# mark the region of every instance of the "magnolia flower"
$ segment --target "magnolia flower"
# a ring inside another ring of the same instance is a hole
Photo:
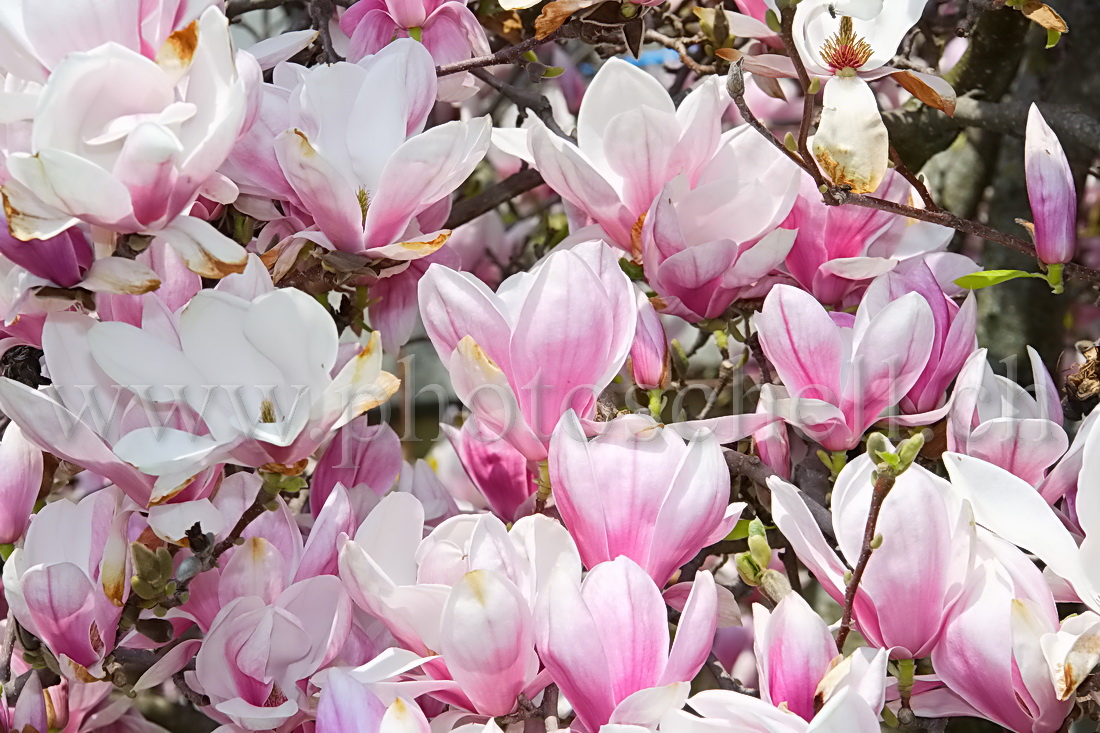
[[[424,538],[424,506],[412,495],[398,491],[384,497],[340,551],[339,572],[355,603],[381,620],[404,647],[425,655],[440,649],[444,613],[451,587],[472,570],[502,570],[533,607],[535,597],[547,581],[549,572],[559,565],[569,577],[579,578],[581,570],[580,556],[572,539],[560,524],[540,514],[519,519],[509,531],[493,514],[461,515],[447,519]]]
[[[472,482],[473,497],[455,497],[478,500],[507,522],[514,520],[527,500],[536,490],[536,484],[529,468],[526,457],[505,440],[494,435],[485,435],[478,432],[476,421],[466,421],[459,430],[447,424],[441,426],[453,450],[459,470]]]
[[[876,98],[867,82],[890,75],[921,99],[952,114],[954,106],[954,91],[939,77],[912,71],[899,71],[887,65],[907,32],[920,18],[928,0],[805,0],[797,6],[793,30],[795,47],[810,74],[825,78],[822,116],[813,143],[814,154],[826,174],[838,185],[849,185],[855,193],[869,193],[876,190],[886,173],[889,154],[888,134],[880,115]]]
[[[73,227],[49,239],[24,242],[12,237],[8,230],[6,219],[0,214],[0,255],[10,263],[6,279],[13,286],[12,301],[6,321],[20,314],[24,303],[39,287],[80,288],[94,292],[139,295],[156,289],[162,283],[157,273],[143,262],[117,257],[103,257],[96,260],[92,242],[81,228]]]
[[[28,441],[16,423],[9,423],[0,439],[0,504],[6,508],[0,517],[0,544],[13,544],[21,538],[29,523],[39,492],[42,487],[44,468],[42,451]]]
[[[1025,141],[1025,163],[1028,194],[1034,220],[1033,236],[1039,260],[1048,265],[1066,263],[1072,259],[1076,246],[1077,202],[1072,172],[1064,151],[1056,135],[1047,123],[1036,105],[1032,104],[1029,111]]]
[[[154,61],[127,47],[109,43],[86,52],[70,54],[56,66],[38,99],[29,153],[12,153],[6,161],[11,178],[2,188],[11,233],[20,240],[48,239],[81,221],[116,232],[155,236],[174,247],[192,270],[212,278],[244,269],[245,251],[206,222],[185,214],[200,194],[224,203],[234,200],[237,188],[216,173],[246,122],[249,83],[259,73],[250,57],[235,63],[224,14],[211,7],[194,23],[170,36]]]
[[[71,53],[89,51],[105,44],[112,43],[153,59],[172,33],[188,25],[210,6],[224,4],[218,0],[101,0],[74,3],[69,0],[13,0],[0,6],[0,69],[29,81],[44,83],[52,70]]]
[[[1093,546],[1100,531],[1100,509],[1097,505],[1097,491],[1078,491],[1076,499],[1076,514],[1084,539],[1078,543],[1078,536],[1066,527],[1057,511],[1049,506],[1031,484],[1000,467],[979,458],[953,453],[944,453],[944,461],[951,478],[951,487],[958,497],[972,504],[975,522],[1002,538],[1033,554],[1045,564],[1049,573],[1064,580],[1069,588],[1090,610],[1100,613],[1100,583],[1096,578]],[[1091,431],[1084,447],[1081,474],[1082,485],[1091,485],[1100,473],[1100,433]]]
[[[531,460],[544,460],[549,439],[561,415],[573,408],[581,418],[593,415],[596,399],[619,371],[631,349],[637,320],[637,301],[632,285],[619,266],[614,252],[602,242],[586,242],[570,249],[554,251],[532,270],[517,274],[504,281],[495,295],[473,276],[433,264],[423,278],[419,292],[420,309],[427,333],[444,365],[448,365],[452,382],[460,399],[474,412],[481,430],[501,436]]]
[[[232,722],[247,730],[271,730],[302,714],[308,699],[299,682],[308,678],[336,655],[350,632],[351,605],[338,580],[330,576],[320,576],[291,585],[270,603],[256,596],[237,598],[224,606],[206,635],[197,655],[195,671],[187,674],[188,682],[210,698],[209,714],[219,720]]]
[[[849,306],[858,304],[861,295],[872,280],[908,261],[924,261],[933,272],[942,289],[951,296],[961,291],[952,281],[979,268],[964,255],[944,252],[955,232],[947,227],[902,217],[883,211],[852,206],[827,206],[809,175],[802,175],[799,195],[784,226],[798,231],[786,261],[787,269],[799,284],[825,305]],[[876,197],[907,204],[913,194],[912,186],[899,174],[890,170],[875,193]]]
[[[658,309],[694,322],[720,317],[736,299],[762,296],[761,288],[752,288],[779,267],[793,246],[797,232],[776,229],[789,214],[798,194],[799,169],[746,125],[725,134],[715,154],[702,171],[692,189],[686,179],[680,176],[664,187],[647,212],[641,236],[642,256],[648,281],[655,291]]]
[[[483,158],[489,144],[489,118],[454,121],[423,130],[437,90],[434,62],[422,44],[402,38],[357,64],[341,63],[294,70],[296,85],[286,82],[283,91],[268,90],[273,102],[262,109],[258,129],[247,146],[233,157],[234,170],[242,170],[246,180],[264,171],[261,181],[274,178],[274,191],[284,193],[316,223],[297,235],[332,249],[401,261],[420,258],[441,247],[448,233],[437,230],[446,216],[449,196]],[[279,168],[272,167],[272,153]]]
[[[403,459],[400,439],[388,424],[370,425],[368,416],[364,415],[356,418],[336,431],[329,444],[320,455],[310,481],[309,506],[316,517],[334,489],[341,485],[348,490],[359,521],[363,520],[379,498],[392,488],[403,466]]]
[[[798,716],[774,707],[759,698],[727,690],[707,690],[687,699],[687,705],[703,717],[698,717],[683,711],[676,711],[662,719],[660,729],[664,733],[715,733],[732,730],[744,730],[756,733],[878,733],[881,729],[877,711],[853,690],[846,688],[833,697],[809,723]]]
[[[429,733],[429,722],[415,702],[399,697],[387,706],[364,684],[351,673],[342,669],[335,668],[328,671],[317,705],[316,733]]]
[[[66,674],[85,680],[89,674],[101,675],[100,662],[114,648],[119,619],[129,590],[129,553],[127,527],[133,507],[120,491],[108,488],[90,495],[77,503],[64,498],[48,504],[35,515],[22,546],[14,551],[3,567],[4,594],[15,617],[22,626],[41,640],[61,661]]]
[[[379,51],[396,38],[411,37],[421,42],[430,53],[436,67],[490,54],[490,50],[485,31],[474,14],[465,3],[454,0],[440,2],[421,0],[358,0],[340,17],[340,29],[351,38],[346,59],[356,62]],[[445,102],[460,102],[476,93],[477,87],[471,74],[461,73],[439,78],[438,99]]]
[[[913,696],[912,709],[921,716],[972,715],[987,718],[1011,730],[1026,733],[1051,733],[1060,729],[1073,703],[1073,691],[1100,659],[1096,643],[1100,638],[1100,616],[1090,612],[1068,618],[1059,628],[1058,614],[1050,590],[1041,572],[1023,553],[999,539],[986,537],[981,546],[978,569],[946,624],[942,643],[931,653],[936,675],[947,687]]]
[[[853,687],[875,711],[882,708],[885,696],[884,682],[888,655],[884,648],[873,652],[869,649],[858,650],[846,661],[838,656],[835,641],[825,621],[797,593],[789,593],[770,612],[758,603],[753,605],[753,648],[756,659],[761,699],[777,707],[781,707],[808,721],[813,720],[824,702],[844,687]]]
[[[665,88],[645,71],[619,59],[609,59],[598,71],[582,101],[577,120],[577,144],[559,137],[536,120],[528,128],[494,129],[494,142],[506,152],[528,161],[541,173],[548,186],[576,208],[583,217],[574,229],[588,222],[600,226],[602,233],[593,232],[590,238],[605,237],[608,242],[641,260],[640,219],[666,184],[684,174],[687,188],[695,187],[719,145],[721,133],[721,113],[728,102],[722,98],[718,79],[710,78],[698,85],[677,108]]]
[[[790,423],[799,427],[828,450],[847,450],[858,444],[865,430],[878,420],[884,410],[898,403],[915,385],[925,369],[935,337],[935,320],[929,303],[916,292],[907,293],[872,315],[873,306],[861,307],[854,317],[845,313],[828,313],[810,294],[782,284],[773,288],[756,320],[761,347],[779,375],[791,400],[777,402],[774,408]]]
[[[600,426],[605,428],[597,438],[588,442],[575,413],[565,414],[550,443],[549,470],[556,506],[577,544],[586,567],[590,568],[621,556],[630,557],[661,585],[700,550],[729,534],[745,506],[742,502],[729,505],[729,470],[723,458],[721,447],[712,435],[688,442],[647,415],[626,415]]]
[[[156,405],[176,405],[197,418],[178,428],[142,428],[129,432],[113,447],[117,455],[157,478],[160,485],[175,486],[207,467],[225,461],[256,467],[268,464],[292,466],[310,456],[329,433],[369,409],[386,401],[397,389],[397,379],[383,370],[377,332],[359,353],[338,366],[338,332],[328,312],[313,298],[297,289],[276,289],[251,299],[213,290],[201,290],[178,315],[178,334],[120,323],[100,323],[87,333],[92,357],[101,370],[140,398]]]
[[[979,349],[970,356],[958,374],[948,424],[948,449],[979,458],[1004,468],[1034,486],[1042,483],[1047,470],[1066,452],[1069,440],[1062,425],[1063,417],[1058,391],[1037,352],[1029,346],[1028,351],[1035,387],[1033,396],[1010,379],[995,374],[987,361],[987,349]]]
[[[687,694],[688,682],[698,673],[709,653],[717,623],[717,596],[713,578],[707,570],[696,575],[671,647],[665,602],[653,581],[635,562],[624,556],[595,566],[580,585],[563,573],[555,573],[539,600],[536,616],[538,653],[556,683],[577,714],[577,725],[592,733],[608,722],[653,726],[665,714],[681,707]]]
[[[949,483],[915,464],[898,477],[894,487],[883,501],[877,531],[883,539],[857,590],[853,616],[857,628],[871,646],[889,649],[893,659],[925,658],[940,640],[945,619],[966,587],[973,529]],[[845,596],[847,564],[828,546],[816,521],[793,485],[774,477],[767,482],[773,493],[773,516],[778,528],[830,596],[842,604]],[[874,484],[872,477],[874,462],[865,453],[843,468],[832,491],[833,528],[842,556],[854,567],[859,554]]]
[[[168,502],[202,498],[214,488],[214,470],[191,475],[174,482],[155,482],[152,476],[117,456],[113,450],[130,431],[146,427],[154,431],[166,427],[184,427],[187,419],[177,411],[163,411],[153,406],[143,404],[139,396],[118,383],[97,366],[92,356],[88,334],[101,323],[88,316],[70,311],[49,314],[42,328],[41,340],[46,368],[52,383],[39,389],[7,378],[0,379],[0,407],[22,430],[27,439],[40,448],[111,481],[142,507]],[[157,314],[149,319],[149,330],[166,338],[175,336],[174,325],[165,317],[166,305],[156,293],[145,296],[150,311]]]
[[[969,294],[961,307],[945,295],[930,269],[922,261],[903,265],[873,281],[864,295],[860,307],[873,316],[891,303],[908,293],[918,293],[928,303],[933,315],[935,334],[928,362],[916,382],[899,403],[904,413],[924,413],[940,409],[946,412],[945,397],[947,388],[960,372],[967,359],[976,349],[977,304],[973,294]]]
[[[540,671],[535,653],[532,608],[554,570],[575,581],[580,576],[580,561],[571,538],[559,523],[540,515],[520,518],[509,531],[493,514],[455,516],[443,522],[423,540],[424,508],[414,496],[395,492],[382,500],[340,552],[340,574],[355,604],[382,620],[402,645],[419,654],[442,653],[442,659],[424,662],[427,689],[439,700],[475,712],[494,716],[512,713],[521,692],[532,698],[550,681]]]

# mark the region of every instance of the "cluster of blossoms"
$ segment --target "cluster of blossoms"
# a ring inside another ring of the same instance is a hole
[[[740,0],[723,27],[744,38],[728,86],[688,65],[672,84],[621,58],[606,59],[589,81],[570,63],[542,102],[485,69],[521,58],[506,50],[490,63],[489,21],[459,0],[368,0],[308,3],[314,25],[243,45],[219,0],[0,0],[0,413],[0,733],[156,733],[155,705],[201,713],[222,733],[512,733],[562,729],[581,733],[868,732],[922,718],[981,717],[1019,733],[1058,732],[1092,688],[1081,686],[1100,661],[1100,576],[1089,554],[1100,529],[1097,411],[1067,423],[1058,388],[1037,352],[1030,350],[1030,391],[994,372],[977,340],[978,303],[964,287],[980,266],[948,246],[955,232],[912,204],[923,185],[890,159],[875,83],[888,75],[921,102],[951,113],[955,94],[940,77],[887,65],[925,10],[925,0]],[[1023,133],[1035,255],[1057,293],[1076,249],[1077,189],[1059,139],[1034,105]],[[823,109],[807,160],[750,124],[726,125],[727,112],[745,100],[744,73],[773,91],[782,77],[822,80]],[[458,216],[488,180],[531,177],[540,188],[490,200],[479,218]],[[539,17],[566,40],[593,3],[556,0]],[[452,402],[438,441],[414,439],[424,429],[424,392]],[[447,374],[445,382],[413,395],[410,349]],[[691,400],[705,347],[719,354],[718,389]],[[644,21],[648,3],[613,3],[621,24]],[[868,197],[874,206],[836,205],[821,193]],[[568,63],[560,46],[543,60]]]

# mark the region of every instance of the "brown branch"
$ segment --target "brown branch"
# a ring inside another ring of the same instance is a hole
[[[789,149],[755,116],[744,97],[745,91],[743,60],[739,59],[731,65],[727,81],[727,90],[735,103],[744,121],[756,130],[799,167],[805,169],[805,165],[799,155]]]
[[[911,171],[905,164],[892,144],[889,149],[890,159],[893,161],[896,172],[911,184],[921,198],[925,205],[925,209],[931,211],[938,211],[939,207],[935,202],[933,197],[922,179]]]
[[[531,37],[517,44],[506,47],[492,54],[468,59],[463,61],[436,67],[436,75],[440,77],[487,67],[511,64],[515,62],[528,52],[559,38],[567,38],[572,36],[572,28],[566,23],[543,38]]]
[[[888,471],[879,471],[873,489],[870,507],[859,557],[845,591],[844,606],[841,623],[836,642],[838,651],[842,654],[846,640],[851,630],[854,605],[857,591],[873,551],[873,547],[879,515],[884,500],[895,483],[895,476]]]
[[[705,40],[701,37],[687,39],[670,37],[652,29],[648,29],[645,33],[645,40],[656,43],[664,47],[677,52],[684,66],[699,76],[713,75],[717,72],[716,66],[701,64],[689,55],[687,45]]]
[[[728,358],[724,358],[719,367],[717,383],[697,417],[701,420],[706,418],[716,405],[719,398],[731,382],[736,370],[734,365]]]
[[[453,229],[474,219],[508,201],[535,188],[544,182],[541,176],[535,169],[527,168],[514,174],[476,195],[460,201],[455,204],[445,225],[446,229]]]
[[[208,696],[198,692],[193,689],[187,684],[184,671],[180,671],[175,673],[172,677],[174,683],[181,695],[196,707],[200,708],[209,706],[211,702]]]
[[[811,81],[804,63],[797,51],[793,38],[793,26],[795,9],[793,6],[786,9],[783,14],[780,36],[795,68],[803,92],[804,108],[797,141],[799,153],[802,159],[802,166],[818,186],[823,185],[826,181],[808,147],[808,139],[815,109],[815,99],[810,90]]]

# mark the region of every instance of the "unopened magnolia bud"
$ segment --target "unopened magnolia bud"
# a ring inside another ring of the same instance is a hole
[[[767,539],[766,530],[762,522],[758,519],[754,519],[750,522],[748,533],[747,542],[753,562],[761,569],[767,568],[771,561],[772,552]]]
[[[168,576],[163,573],[164,568],[158,553],[135,541],[131,546],[131,553],[135,576],[148,585],[160,587],[166,581]]]
[[[202,569],[202,565],[198,558],[192,555],[184,558],[179,567],[176,576],[177,581],[181,582],[189,580],[200,573]]]
[[[887,454],[893,452],[889,442],[885,436],[881,433],[876,432],[869,435],[867,439],[867,452],[876,464],[880,462],[882,454]]]
[[[741,579],[746,585],[754,587],[759,586],[761,579],[761,569],[753,560],[750,553],[746,552],[735,555],[735,566]]]
[[[759,586],[762,593],[773,602],[778,603],[785,597],[792,592],[790,582],[785,574],[775,570],[768,569],[762,574]]]
[[[899,472],[905,471],[915,461],[925,442],[923,433],[918,433],[912,437],[905,440],[899,445],[897,453],[900,460]]]
[[[726,84],[727,91],[732,98],[738,99],[744,96],[745,90],[745,84],[743,68],[743,61],[739,58],[735,63],[731,64],[727,77]]]
[[[768,28],[774,32],[777,33],[781,32],[781,21],[777,14],[773,10],[769,9],[766,13],[765,22]]]

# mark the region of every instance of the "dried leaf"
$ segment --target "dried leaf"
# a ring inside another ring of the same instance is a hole
[[[950,117],[954,116],[956,101],[953,93],[949,96],[942,91],[936,89],[915,73],[908,71],[899,71],[890,76],[907,91],[926,105],[942,111]]]
[[[1030,20],[1046,29],[1062,33],[1068,33],[1068,26],[1062,17],[1055,11],[1047,5],[1041,2],[1033,1],[1026,4],[1019,10]]]
[[[577,11],[595,5],[599,0],[555,0],[546,5],[535,22],[536,37],[541,40],[559,28]]]

